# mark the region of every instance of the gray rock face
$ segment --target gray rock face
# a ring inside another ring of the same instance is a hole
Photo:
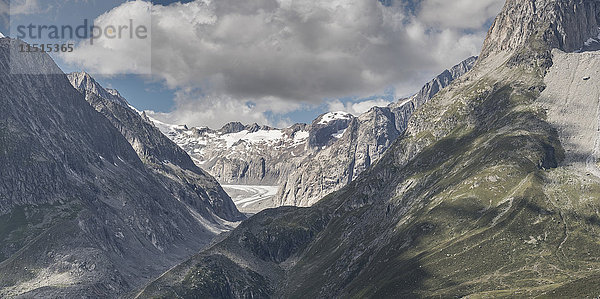
[[[596,0],[509,0],[491,28],[483,47],[482,56],[486,57],[491,53],[502,51],[512,51],[524,46],[534,34],[543,34],[543,41],[553,48],[557,48],[567,52],[571,52],[581,49],[588,39],[598,37],[600,24],[600,1]]]
[[[226,224],[239,218],[239,214],[214,180],[197,169],[186,156],[135,113],[129,110],[121,102],[101,98],[95,93],[88,93],[88,99],[103,113],[98,113],[70,83],[47,54],[36,53],[24,54],[16,60],[10,60],[10,52],[17,53],[18,41],[3,38],[0,42],[0,154],[0,274],[0,297],[51,298],[59,297],[78,298],[114,298],[143,284],[146,280],[163,272],[205,245],[218,233],[231,228]],[[9,62],[20,70],[32,70],[35,75],[10,73]],[[168,157],[173,162],[158,163]]]
[[[476,61],[476,57],[471,57],[449,70],[445,71],[423,87],[419,93],[408,99],[401,100],[386,107],[375,107],[356,118],[351,117],[346,127],[344,122],[335,127],[336,130],[344,129],[342,138],[327,141],[328,146],[319,151],[310,153],[298,165],[296,171],[283,180],[275,200],[278,205],[310,206],[328,194],[340,189],[357,178],[360,174],[378,160],[398,137],[402,135],[413,112],[435,96],[438,92],[471,69]],[[314,121],[312,127],[320,121],[321,117]]]
[[[329,146],[340,138],[340,136],[348,127],[350,123],[355,117],[350,114],[343,112],[331,112],[318,116],[313,122],[310,127],[308,144],[310,148],[314,148],[318,150],[323,147]]]
[[[119,92],[113,89],[106,89],[101,86],[97,81],[88,74],[84,72],[76,72],[68,75],[70,81],[74,88],[84,93],[91,93],[96,95],[101,98],[120,104],[124,106],[128,106],[127,102],[119,93]]]
[[[115,90],[106,90],[87,73],[72,73],[67,76],[74,87],[84,94],[88,103],[107,118],[121,133],[129,142],[144,164],[154,171],[162,179],[166,181],[175,196],[201,211],[202,216],[208,219],[212,217],[211,213],[215,213],[218,217],[231,221],[238,221],[244,218],[215,179],[197,166],[187,154],[172,141],[164,135],[153,124],[127,105],[125,99]],[[86,85],[80,84],[81,78],[85,78]],[[111,95],[106,99],[100,95]]]

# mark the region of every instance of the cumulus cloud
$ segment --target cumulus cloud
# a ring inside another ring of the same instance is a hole
[[[408,10],[401,0],[386,6],[376,0],[340,0],[324,1],[302,0],[198,0],[188,3],[163,6],[140,1],[128,2],[102,16],[100,19],[123,18],[125,10],[143,9],[150,6],[152,11],[152,75],[162,80],[171,88],[182,90],[193,88],[202,90],[203,96],[178,98],[176,110],[168,115],[171,120],[197,119],[194,124],[212,118],[206,111],[228,114],[214,109],[206,110],[208,106],[225,106],[233,103],[242,104],[236,111],[246,111],[244,103],[255,103],[242,115],[257,120],[266,119],[265,112],[281,113],[268,106],[296,106],[300,103],[319,104],[324,100],[351,96],[366,97],[393,86],[402,94],[416,90],[434,75],[467,57],[478,54],[487,28],[482,27],[498,10],[503,0],[423,0],[417,3],[415,9]],[[139,60],[140,50],[121,40],[121,45],[97,42],[94,46],[83,43],[69,61],[82,66],[90,72],[110,74],[133,71],[127,62]]]
[[[290,120],[284,119],[278,119],[276,123],[271,119],[267,118],[266,114],[271,113],[280,114],[284,114],[301,108],[301,104],[284,102],[274,98],[266,99],[256,102],[248,100],[242,100],[225,95],[205,94],[198,90],[183,90],[176,93],[175,101],[177,108],[175,113],[163,113],[147,111],[149,116],[167,123],[178,124],[185,124],[189,126],[207,126],[213,128],[219,128],[226,123],[237,121],[248,124],[254,123],[275,125],[279,127],[285,127],[291,124]]]
[[[72,53],[67,52],[61,53],[61,57],[68,63],[76,64],[87,70],[91,70],[96,73],[113,75],[131,73],[148,75],[152,73],[152,58],[151,54],[152,40],[152,4],[144,1],[131,1],[123,4],[98,17],[94,21],[95,29],[90,30],[90,39],[81,41]]]
[[[493,0],[455,0],[451,1],[445,0],[423,0],[421,8],[418,17],[423,22],[435,25],[444,28],[479,29],[493,17],[495,17],[501,9],[505,1]]]

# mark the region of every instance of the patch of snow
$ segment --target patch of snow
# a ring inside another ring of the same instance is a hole
[[[585,43],[584,41],[584,45],[587,46],[591,45],[591,43],[595,41],[593,38],[589,38]]]
[[[401,107],[412,101],[414,99],[414,95],[413,97],[408,98],[404,100],[398,104],[398,107]]]
[[[283,136],[283,132],[279,130],[261,130],[251,133],[246,130],[240,131],[242,132],[222,135],[221,138],[226,142],[226,146],[230,147],[237,142],[241,140],[246,141],[250,143],[266,143],[275,141],[280,140]]]
[[[330,112],[323,115],[321,121],[317,124],[327,124],[335,120],[352,119],[352,114],[341,111],[337,111],[339,112]]]
[[[343,137],[343,136],[347,129],[342,129],[344,130],[341,130],[332,135],[334,138],[339,139],[342,137]]]
[[[127,106],[128,104],[128,107],[139,114],[142,114],[142,111],[140,111],[130,104],[128,102]]]
[[[157,128],[166,135],[170,132],[172,132],[179,129],[180,130],[184,130],[186,126],[178,125],[174,125],[165,123],[151,117],[150,117],[147,112],[147,116],[150,121],[152,121]]]
[[[0,34],[0,38],[4,38],[5,36],[1,31]]]
[[[294,141],[298,142],[300,141],[307,140],[305,139],[309,138],[309,132],[307,131],[299,131],[295,133],[294,137]]]
[[[193,157],[191,157],[194,162],[198,165],[202,165],[206,163],[208,161],[203,161]]]

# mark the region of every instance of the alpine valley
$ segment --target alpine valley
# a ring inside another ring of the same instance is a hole
[[[250,210],[287,205],[292,206],[310,206],[331,192],[336,191],[355,179],[365,170],[377,161],[394,141],[404,133],[410,117],[415,110],[431,99],[434,95],[471,69],[477,57],[471,57],[450,69],[445,71],[429,82],[415,95],[384,107],[373,107],[367,112],[357,117],[345,112],[329,112],[319,116],[310,124],[296,124],[284,129],[278,129],[256,124],[246,125],[239,123],[228,123],[218,131],[207,128],[189,128],[185,125],[171,125],[149,118],[168,136],[194,159],[198,165],[214,176],[221,184],[228,185],[273,186],[277,191],[273,198],[266,198],[268,203],[257,201],[248,203]]]
[[[163,123],[129,105],[118,91],[104,88],[85,72],[65,75],[46,53],[10,54],[23,42],[8,38],[0,38],[0,298],[456,298],[522,297],[593,298],[600,293],[600,0],[508,0],[489,31],[479,57],[467,59],[427,83],[416,95],[356,116],[343,112],[327,112],[308,124],[298,124],[282,129],[231,122],[219,130]],[[248,197],[242,193],[252,189],[255,195]]]

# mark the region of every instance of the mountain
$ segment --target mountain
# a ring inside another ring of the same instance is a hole
[[[402,135],[413,111],[425,103],[445,87],[471,69],[477,57],[471,57],[452,68],[445,71],[429,82],[414,96],[401,100],[386,107],[375,107],[358,117],[344,112],[328,112],[317,117],[310,125],[297,124],[285,129],[275,129],[255,124],[247,126],[240,123],[229,123],[219,130],[212,130],[208,128],[189,128],[185,126],[169,125],[153,119],[154,123],[170,138],[193,157],[197,164],[209,172],[223,184],[262,185],[277,185],[279,190],[272,205],[310,206],[326,195],[341,188],[353,180],[373,163],[377,161],[394,140]]]
[[[204,218],[210,219],[215,216],[233,221],[243,220],[243,216],[239,213],[231,200],[222,200],[229,197],[214,178],[198,167],[187,154],[149,121],[128,105],[126,100],[115,90],[106,90],[88,74],[83,72],[67,74],[67,76],[74,87],[84,94],[89,104],[108,119],[121,133],[127,140],[135,151],[142,162],[162,179],[174,195],[197,209]],[[205,209],[207,205],[211,209]]]
[[[276,185],[281,176],[286,176],[294,170],[293,161],[304,153],[309,137],[309,133],[306,125],[297,125],[283,130],[255,124],[249,125],[244,125],[240,123],[230,123],[218,130],[214,130],[207,128],[193,128],[189,129],[185,126],[169,125],[151,118],[154,123],[170,138],[178,145],[191,155],[197,164],[213,175],[223,184]]]
[[[215,180],[195,166],[186,154],[126,106],[124,100],[115,100],[116,93],[105,92],[88,78],[79,81],[86,96],[74,88],[68,79],[46,53],[17,54],[20,41],[4,38],[0,42],[0,167],[0,281],[0,297],[47,298],[113,298],[134,289],[195,253],[221,232],[229,230],[243,217]]]
[[[236,298],[249,297],[304,298],[359,297],[389,298],[440,297],[536,297],[581,298],[597,296],[600,291],[600,244],[600,174],[599,170],[600,118],[600,52],[577,52],[589,38],[597,37],[600,12],[600,1],[560,0],[508,1],[489,33],[480,57],[473,69],[441,91],[413,114],[402,137],[398,138],[377,162],[346,187],[325,197],[310,208],[285,207],[263,211],[243,223],[221,240],[165,274],[144,288],[138,297],[215,297]]]
[[[109,90],[104,88],[94,79],[88,74],[84,72],[77,72],[67,75],[70,81],[74,88],[75,88],[81,92],[94,94],[101,98],[109,101],[114,102],[126,107],[129,105],[125,99],[115,90]]]
[[[598,1],[594,0],[573,1],[539,0],[529,0],[523,1],[511,0],[506,2],[505,7],[492,26],[483,47],[482,56],[486,56],[493,52],[517,50],[534,38],[540,39],[546,45],[568,52],[573,52],[582,48],[589,39],[599,36],[600,23],[597,15]]]

